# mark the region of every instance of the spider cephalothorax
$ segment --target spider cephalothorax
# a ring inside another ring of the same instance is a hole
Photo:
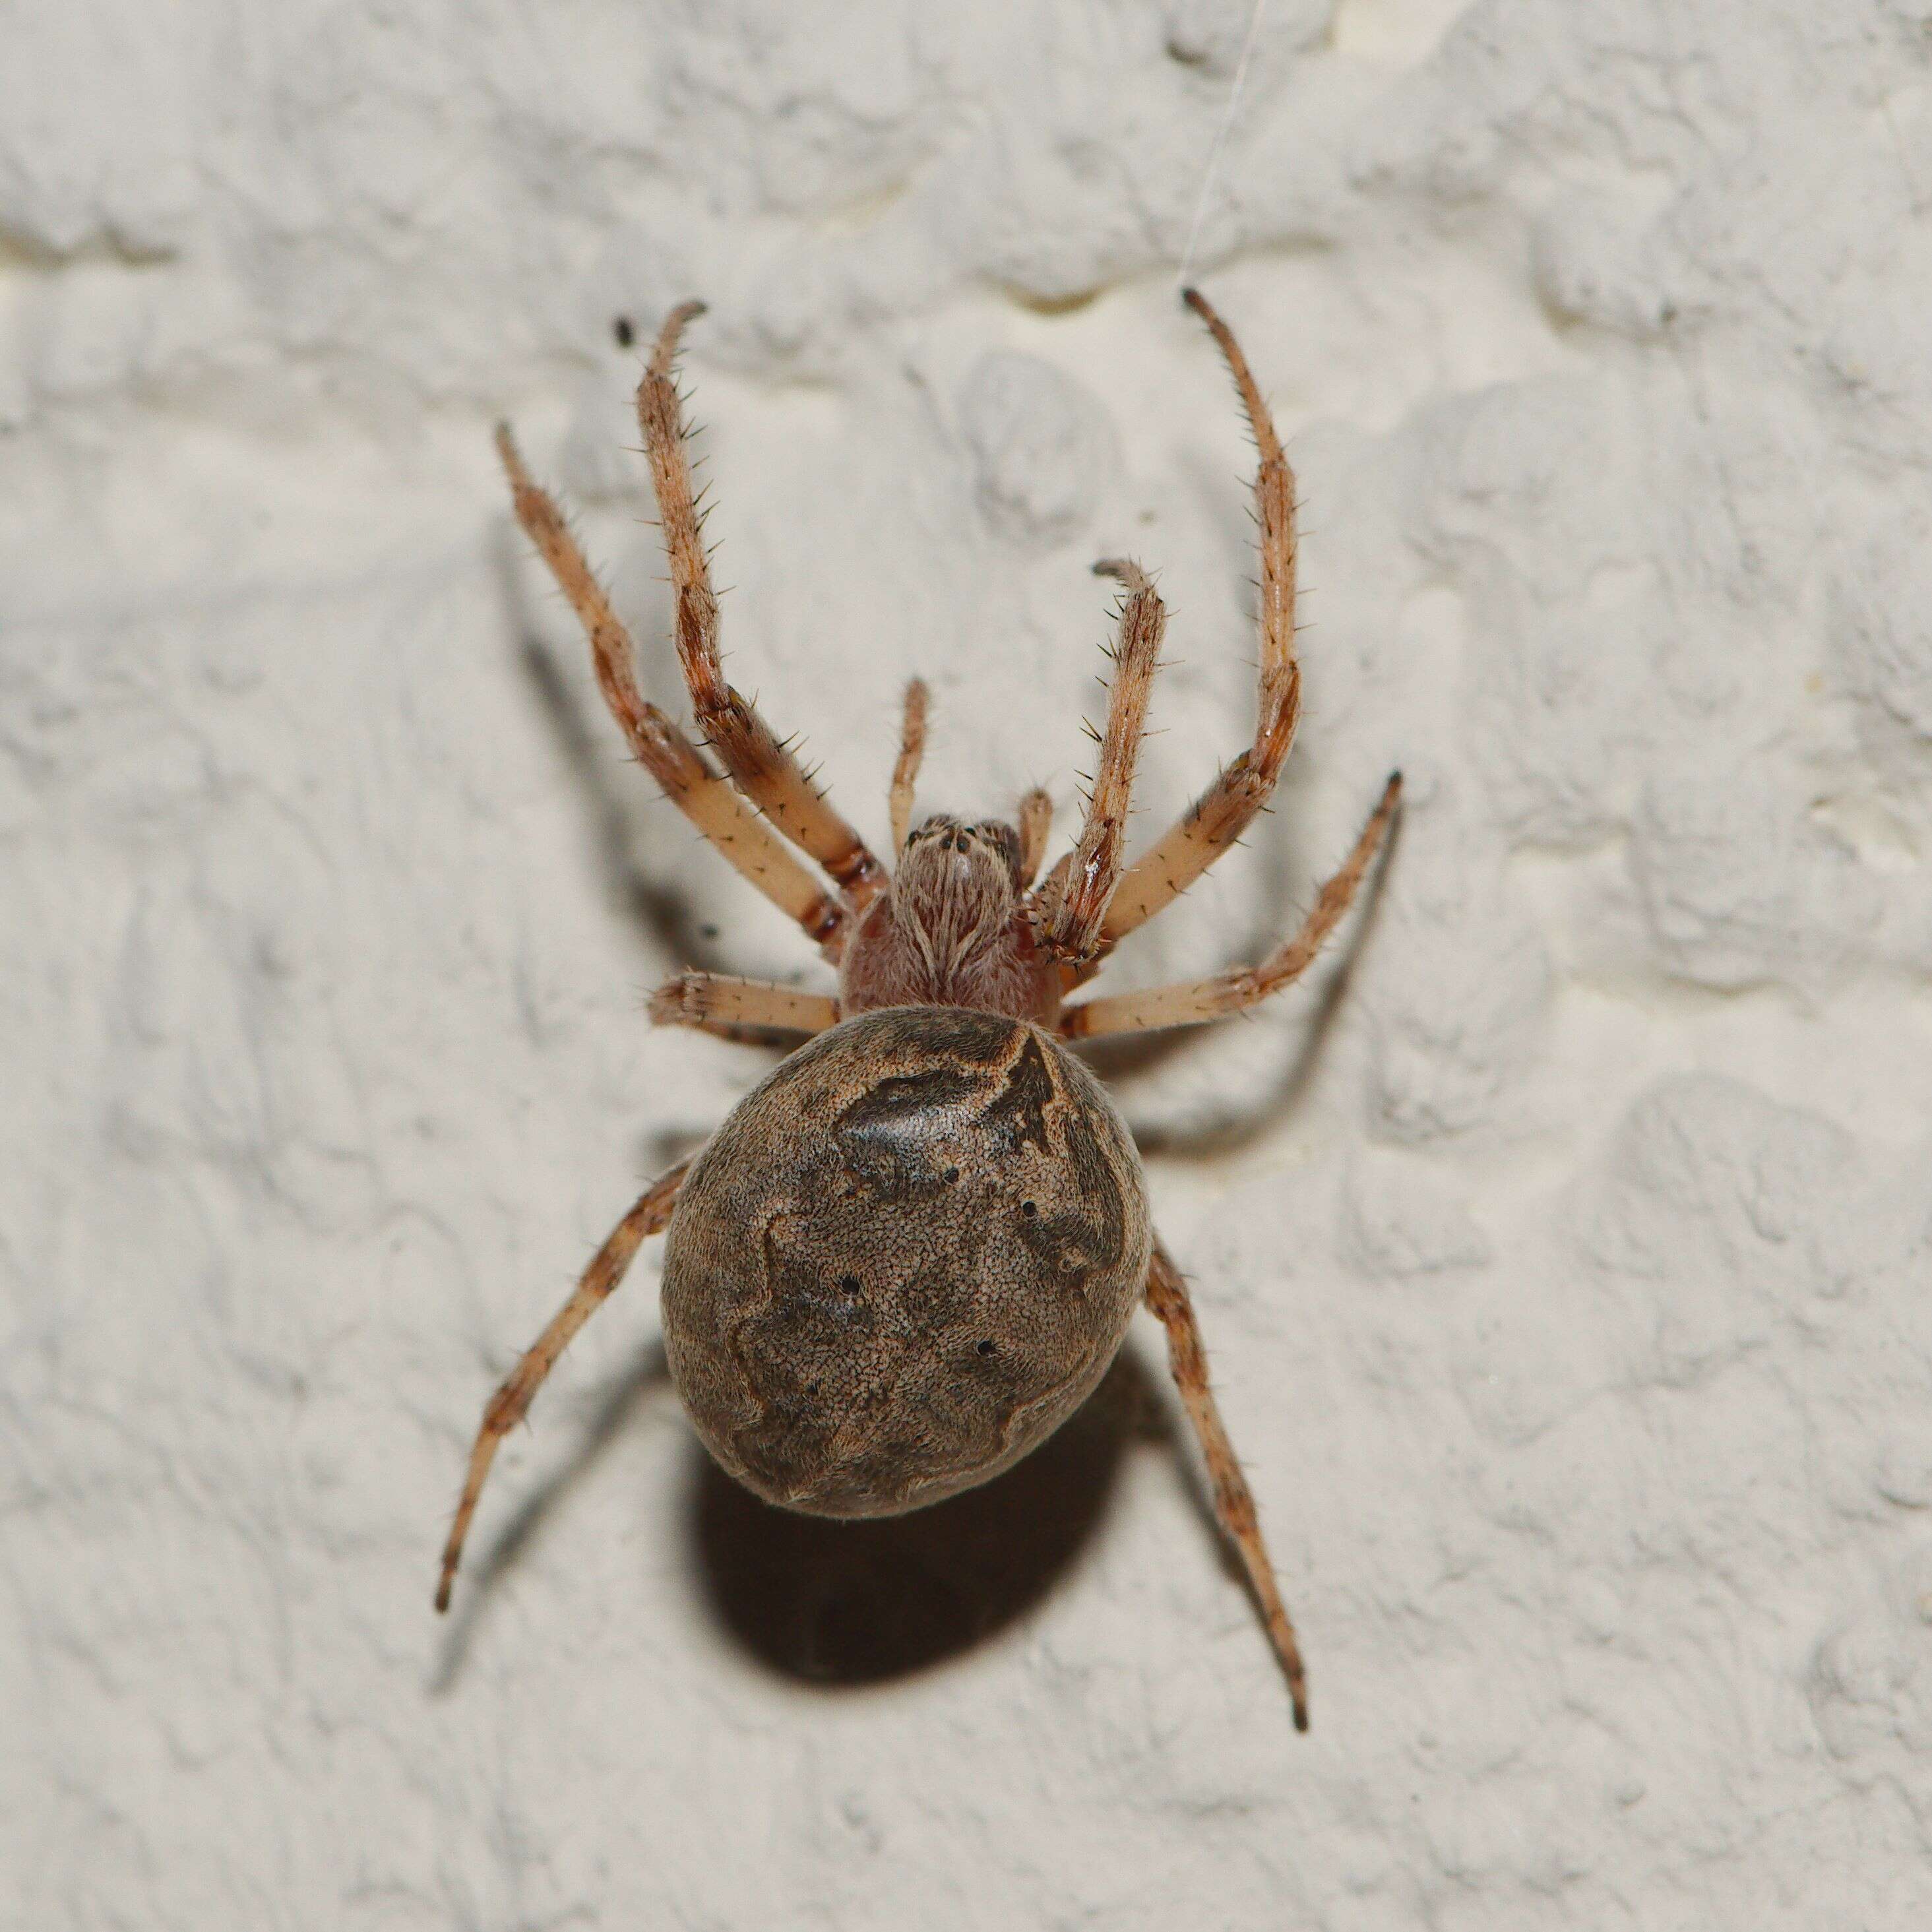
[[[654,1021],[801,1046],[742,1100],[698,1156],[647,1188],[595,1256],[575,1292],[488,1403],[444,1555],[436,1604],[446,1608],[465,1535],[499,1442],[650,1234],[668,1231],[663,1292],[667,1357],[698,1430],[724,1467],[772,1502],[812,1514],[869,1516],[908,1510],[989,1479],[1045,1438],[1091,1390],[1118,1348],[1136,1299],[1163,1324],[1175,1379],[1208,1464],[1218,1518],[1240,1556],[1306,1728],[1305,1677],[1245,1480],[1219,1419],[1184,1280],[1150,1229],[1143,1174],[1125,1125],[1070,1041],[1215,1019],[1253,1005],[1299,975],[1348,907],[1396,812],[1397,776],[1298,933],[1263,963],[1192,983],[1071,1001],[1118,940],[1168,904],[1240,836],[1272,793],[1298,719],[1292,479],[1274,428],[1234,339],[1202,298],[1187,293],[1228,361],[1258,448],[1261,663],[1255,739],[1138,861],[1124,862],[1125,816],[1166,616],[1150,580],[1132,562],[1096,564],[1124,587],[1107,720],[1078,843],[1040,879],[1052,805],[1038,789],[1021,800],[1018,825],[934,815],[911,829],[912,794],[926,733],[926,687],[910,686],[890,801],[896,868],[890,874],[752,706],[725,682],[670,365],[692,304],[667,318],[638,389],[638,409],[677,598],[677,650],[699,723],[724,772],[637,688],[630,642],[550,497],[531,482],[506,430],[498,436],[519,519],[584,622],[604,698],[637,756],[692,821],[815,943],[838,974],[836,994],[687,972],[652,995]]]
[[[905,839],[890,884],[873,899],[848,941],[840,965],[840,1004],[844,1013],[891,1006],[963,1006],[1052,1024],[1060,1008],[1058,963],[1041,946],[1025,897],[1021,834],[1000,820],[968,824],[948,815],[928,818]]]

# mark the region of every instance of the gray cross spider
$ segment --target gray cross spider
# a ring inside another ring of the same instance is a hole
[[[578,1330],[616,1286],[645,1238],[665,1232],[662,1318],[669,1370],[700,1438],[725,1470],[770,1503],[827,1517],[892,1516],[986,1481],[1037,1447],[1096,1387],[1142,1299],[1166,1329],[1174,1378],[1206,1460],[1217,1519],[1239,1554],[1306,1730],[1304,1667],[1260,1534],[1255,1504],[1211,1397],[1199,1333],[1184,1279],[1151,1228],[1140,1160],[1120,1115],[1068,1042],[1216,1020],[1262,1001],[1302,973],[1352,902],[1398,808],[1398,772],[1299,932],[1264,962],[1195,982],[1069,1002],[1122,938],[1170,903],[1234,842],[1268,800],[1292,742],[1299,712],[1292,475],[1243,353],[1209,304],[1186,292],[1227,360],[1258,449],[1261,650],[1256,737],[1147,853],[1123,865],[1124,826],[1166,614],[1151,583],[1130,561],[1094,566],[1124,586],[1106,723],[1078,843],[1040,880],[1052,806],[1038,788],[1020,800],[1017,824],[910,816],[926,728],[926,687],[910,684],[890,797],[895,868],[890,874],[721,670],[717,621],[671,370],[681,333],[702,305],[687,302],[665,320],[636,398],[676,598],[676,646],[701,734],[724,772],[636,686],[632,644],[550,496],[532,482],[506,428],[496,436],[518,517],[586,630],[602,694],[634,752],[670,800],[750,881],[794,919],[838,974],[835,994],[693,971],[653,994],[653,1021],[799,1046],[742,1101],[702,1150],[647,1188],[592,1258],[577,1289],[487,1404],[443,1556],[436,1606],[446,1610],[466,1534],[495,1453]]]

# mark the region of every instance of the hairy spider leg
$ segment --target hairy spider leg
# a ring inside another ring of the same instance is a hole
[[[1034,898],[1036,922],[1044,947],[1068,965],[1077,967],[1097,952],[1104,919],[1121,879],[1126,820],[1165,621],[1165,607],[1145,573],[1132,561],[1109,559],[1095,564],[1095,572],[1117,578],[1124,586],[1104,733],[1080,836],[1073,852],[1060,862]]]
[[[1293,982],[1305,970],[1353,901],[1396,812],[1401,794],[1401,775],[1392,774],[1378,802],[1343,866],[1325,882],[1300,931],[1258,966],[1234,968],[1206,979],[1080,1001],[1062,1010],[1059,1030],[1068,1038],[1086,1038],[1202,1023],[1232,1016],[1262,1001]]]
[[[658,987],[651,995],[648,1012],[653,1024],[682,1026],[751,1043],[794,1045],[837,1024],[839,1016],[837,1000],[830,995],[812,994],[767,982],[693,970],[680,974]]]
[[[718,608],[711,583],[687,454],[686,434],[671,368],[682,329],[704,307],[688,302],[674,309],[665,320],[637,392],[636,405],[660,514],[662,532],[676,600],[676,648],[702,734],[740,788],[776,827],[824,868],[856,913],[884,888],[887,875],[860,836],[814,786],[788,745],[776,736],[753,705],[725,682],[718,651]]]
[[[691,1164],[688,1160],[668,1172],[645,1191],[598,1249],[571,1296],[487,1403],[472,1450],[464,1489],[442,1555],[435,1606],[446,1612],[466,1534],[502,1438],[520,1420],[570,1341],[620,1282],[644,1239],[666,1227],[679,1189]]]
[[[890,818],[895,860],[904,848],[911,829],[915,784],[925,751],[929,702],[928,688],[922,680],[915,677],[908,682],[904,694],[900,744],[892,773],[890,793]]]
[[[632,641],[592,571],[554,499],[530,478],[507,424],[498,426],[496,446],[512,488],[515,514],[578,616],[590,644],[596,677],[604,700],[633,752],[668,797],[746,878],[793,919],[830,956],[836,958],[851,916],[846,906],[790,854],[782,840],[716,770],[674,720],[642,695],[636,680]]]
[[[1300,709],[1300,675],[1294,646],[1297,550],[1294,507],[1294,478],[1267,408],[1234,334],[1204,297],[1191,288],[1183,298],[1208,326],[1228,363],[1259,453],[1255,488],[1260,536],[1259,628],[1260,641],[1257,727],[1252,746],[1237,757],[1148,852],[1127,868],[1106,910],[1097,938],[1102,953],[1172,902],[1237,841],[1270,796],[1292,742]]]
[[[1306,1675],[1292,1619],[1281,1598],[1258,1523],[1256,1507],[1213,1399],[1201,1334],[1184,1279],[1158,1239],[1154,1245],[1145,1293],[1146,1304],[1166,1330],[1171,1370],[1206,1462],[1216,1519],[1239,1556],[1260,1609],[1271,1642],[1288,1680],[1297,1730],[1306,1731],[1309,1720]]]

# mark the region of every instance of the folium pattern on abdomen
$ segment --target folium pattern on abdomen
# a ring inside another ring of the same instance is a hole
[[[670,1372],[701,1437],[723,1466],[768,1502],[835,1517],[890,1515],[924,1505],[991,1478],[1039,1444],[1085,1400],[1114,1358],[1145,1284],[1151,1240],[1144,1180],[1132,1138],[1099,1082],[1058,1042],[1028,1022],[970,1010],[915,1007],[863,1012],[818,1037],[779,1066],[740,1104],[691,1168],[669,1227],[662,1298]]]

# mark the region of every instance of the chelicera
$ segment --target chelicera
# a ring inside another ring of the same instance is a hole
[[[1187,292],[1228,364],[1260,455],[1256,488],[1260,536],[1258,721],[1253,740],[1143,856],[1124,862],[1129,798],[1165,620],[1161,599],[1134,563],[1096,564],[1123,586],[1107,718],[1078,844],[1042,876],[1052,806],[1039,789],[1020,800],[1016,824],[911,815],[928,717],[926,687],[910,686],[890,797],[894,865],[889,872],[748,702],[726,682],[671,365],[694,303],[668,316],[647,362],[637,402],[675,590],[677,650],[709,757],[637,687],[632,644],[550,496],[532,482],[506,428],[497,436],[518,519],[584,625],[603,695],[634,752],[668,796],[746,877],[796,921],[838,974],[830,994],[694,971],[652,996],[651,1018],[736,1038],[802,1043],[741,1102],[700,1153],[646,1188],[592,1259],[576,1290],[487,1405],[442,1560],[436,1607],[446,1609],[465,1538],[498,1444],[649,1235],[667,1234],[662,1289],[664,1342],[672,1376],[700,1436],[724,1469],[772,1504],[830,1517],[893,1515],[987,1480],[1040,1444],[1095,1388],[1143,1301],[1165,1328],[1174,1378],[1207,1461],[1218,1520],[1239,1554],[1306,1729],[1304,1670],[1244,1478],[1211,1398],[1199,1332],[1184,1279],[1152,1229],[1141,1165],[1127,1128],[1072,1042],[1215,1020],[1252,1006],[1299,976],[1351,903],[1397,809],[1400,775],[1391,776],[1352,850],[1297,933],[1262,964],[1145,992],[1076,998],[1118,942],[1183,892],[1248,826],[1274,790],[1298,720],[1292,475],[1240,349],[1210,304]]]

